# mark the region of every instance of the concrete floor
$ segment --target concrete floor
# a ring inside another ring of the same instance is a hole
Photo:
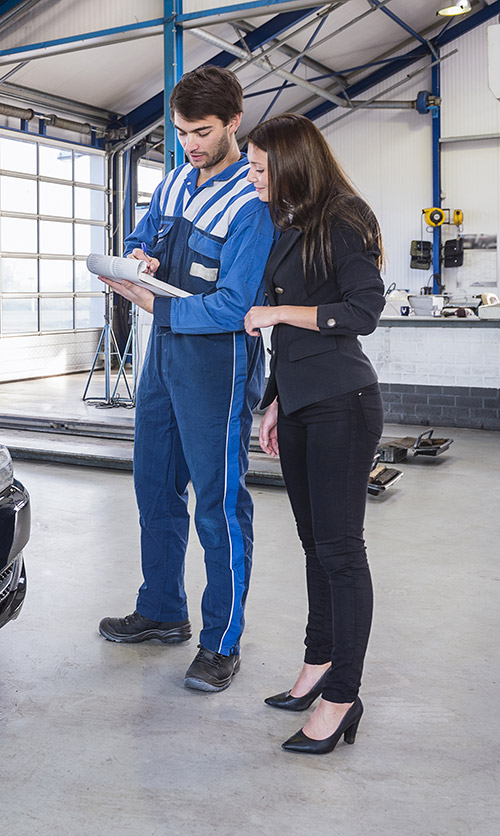
[[[0,833],[18,836],[192,836],[311,834],[343,836],[488,836],[499,833],[498,788],[498,579],[498,538],[500,436],[490,431],[446,430],[456,439],[449,452],[434,460],[416,459],[400,466],[406,475],[387,495],[368,499],[366,533],[376,592],[376,609],[362,692],[365,710],[355,746],[340,744],[331,755],[308,757],[282,751],[279,744],[300,726],[302,716],[272,710],[262,703],[265,696],[290,687],[301,663],[305,598],[302,556],[284,491],[278,488],[252,488],[256,509],[256,553],[242,652],[242,669],[227,692],[210,695],[183,689],[183,675],[195,653],[197,640],[176,647],[152,643],[126,647],[104,641],[96,632],[100,617],[132,612],[139,579],[138,527],[131,473],[16,461],[16,473],[32,494],[33,534],[27,552],[29,593],[21,617],[0,631]],[[199,603],[204,581],[202,554],[193,529],[187,564],[187,584],[194,630],[200,629]],[[388,435],[411,434],[411,428],[387,427]]]

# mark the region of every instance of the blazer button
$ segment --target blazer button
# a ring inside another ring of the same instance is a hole
[[[331,328],[335,326],[336,324],[336,320],[333,318],[329,318],[326,322],[327,327]]]
[[[284,289],[281,287],[275,287],[275,292],[280,295],[284,293]]]

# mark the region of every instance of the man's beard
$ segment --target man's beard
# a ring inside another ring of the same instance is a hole
[[[205,157],[201,163],[192,163],[193,166],[198,169],[211,168],[217,165],[224,160],[224,158],[228,155],[230,148],[230,138],[225,134],[221,139],[217,147],[212,151],[210,155]]]

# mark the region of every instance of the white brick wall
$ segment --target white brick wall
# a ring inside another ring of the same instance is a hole
[[[79,371],[85,371],[91,368],[101,331],[92,329],[87,331],[54,333],[50,334],[3,337],[0,341],[0,382],[56,375]]]
[[[472,328],[459,323],[455,326],[434,324],[427,326],[397,326],[383,321],[372,335],[360,338],[364,350],[376,369],[381,383],[402,383],[406,384],[500,388],[500,328],[483,327],[477,322]]]

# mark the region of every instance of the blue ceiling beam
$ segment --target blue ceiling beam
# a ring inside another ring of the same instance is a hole
[[[303,10],[284,13],[277,15],[247,35],[244,40],[251,51],[268,42],[317,10],[320,6]],[[139,132],[162,117],[164,104],[164,95],[163,90],[121,118],[118,124],[131,127],[134,133]],[[235,60],[235,56],[225,52],[221,52],[208,61],[207,65],[226,66]]]
[[[176,16],[177,21],[181,22],[201,19],[205,17],[214,17],[231,13],[236,13],[240,19],[244,17],[244,12],[257,10],[262,8],[262,14],[269,14],[270,9],[277,10],[279,6],[290,2],[290,0],[250,0],[250,2],[241,3],[229,5],[188,13],[181,13]]]
[[[306,9],[296,10],[279,14],[246,35],[242,40],[252,53],[259,48],[289,29],[321,8],[321,6]],[[204,63],[205,66],[211,66],[226,67],[235,61],[235,56],[228,52],[222,51]]]
[[[117,35],[128,32],[162,26],[164,22],[163,18],[159,18],[111,28],[94,31],[66,37],[34,43],[12,48],[0,50],[0,57],[15,55],[37,50],[48,49],[52,47],[62,46],[102,38],[111,35]],[[97,44],[97,46],[104,46],[107,44]]]
[[[14,9],[18,6],[22,5],[22,0],[0,0],[0,17]]]
[[[262,123],[266,119],[268,115],[272,110],[282,93],[287,87],[287,81],[282,83],[281,90],[277,91],[271,102],[265,110],[260,120]],[[327,19],[325,15],[317,25],[314,32],[309,39],[306,45],[305,50],[307,51],[312,45],[317,36],[320,32]],[[301,54],[292,66],[291,72],[294,73],[302,61],[305,56]]]
[[[411,36],[426,46],[428,42],[422,36],[395,14],[394,12],[387,8],[382,6],[380,0],[371,0],[372,4],[378,8],[398,25],[408,32]]]
[[[351,99],[363,93],[424,57],[432,54],[429,47],[421,45],[405,54],[397,57],[390,63],[367,76],[359,82],[348,87],[345,91]],[[500,0],[494,2],[471,15],[466,16],[453,26],[442,30],[437,36],[430,41],[433,47],[439,48],[455,40],[500,13]],[[326,101],[304,114],[313,121],[338,107],[333,102]],[[342,91],[337,95],[342,96]]]
[[[155,123],[163,116],[164,110],[164,90],[157,94],[118,120],[118,124],[132,127],[134,133],[138,133],[149,125]]]

